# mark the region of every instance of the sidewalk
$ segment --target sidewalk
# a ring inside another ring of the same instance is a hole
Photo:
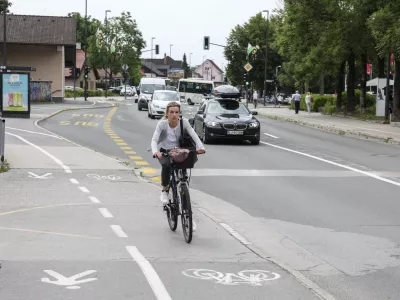
[[[299,114],[295,114],[294,110],[290,110],[287,106],[275,107],[267,107],[259,106],[257,109],[259,115],[274,119],[298,124],[303,126],[310,127],[342,135],[381,142],[397,146],[400,146],[400,127],[393,125],[386,125],[371,121],[358,120],[354,118],[336,116],[324,115],[320,113],[299,111]],[[248,108],[254,108],[251,103]]]

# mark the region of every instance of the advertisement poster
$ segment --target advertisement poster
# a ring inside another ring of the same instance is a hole
[[[176,69],[169,69],[168,72],[168,78],[174,78],[179,79],[184,77],[184,70],[182,69],[178,69],[174,68]]]
[[[3,101],[2,106],[4,112],[29,112],[28,96],[29,97],[29,74],[24,74],[2,73],[2,85]]]

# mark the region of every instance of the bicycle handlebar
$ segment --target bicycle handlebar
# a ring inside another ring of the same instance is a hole
[[[163,154],[161,155],[167,157],[169,156],[167,150],[163,149],[160,150],[160,152]],[[189,152],[195,152],[200,155],[205,153],[200,153],[196,150],[192,150],[195,148],[191,149],[189,149]],[[156,158],[157,156],[153,154],[153,158]]]

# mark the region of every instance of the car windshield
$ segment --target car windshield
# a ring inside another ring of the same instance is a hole
[[[179,100],[178,93],[170,92],[156,92],[158,93],[154,93],[154,95],[153,100],[168,101],[175,101]]]
[[[151,94],[155,92],[153,91],[160,90],[165,90],[165,85],[157,84],[143,84],[141,90],[142,88],[142,93],[144,93]]]
[[[215,114],[219,115],[224,114],[250,114],[250,113],[246,107],[241,103],[237,101],[215,101],[217,102],[212,102],[209,104],[208,111],[209,114]]]

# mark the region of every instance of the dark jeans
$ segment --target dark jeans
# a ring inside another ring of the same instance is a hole
[[[300,107],[300,101],[295,101],[295,109],[296,115],[299,111]]]
[[[162,167],[161,176],[161,182],[163,187],[165,187],[169,186],[170,182],[171,165],[170,162],[169,157],[162,156],[161,159],[158,159]]]

